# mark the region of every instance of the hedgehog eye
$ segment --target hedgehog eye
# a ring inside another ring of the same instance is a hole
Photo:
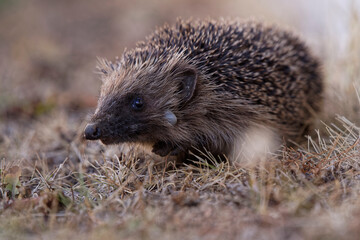
[[[140,97],[135,97],[132,101],[132,103],[131,104],[133,109],[136,110],[141,110],[143,108],[144,104],[143,99]]]

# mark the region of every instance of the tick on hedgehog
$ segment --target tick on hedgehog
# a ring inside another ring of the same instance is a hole
[[[302,135],[312,122],[314,112],[319,111],[321,103],[323,86],[318,62],[300,39],[289,32],[254,21],[229,21],[225,20],[213,21],[185,21],[179,20],[175,26],[165,26],[158,29],[143,42],[138,42],[135,49],[125,51],[121,58],[112,63],[106,60],[101,60],[98,67],[102,74],[103,83],[97,108],[90,122],[85,129],[85,138],[91,140],[99,139],[105,144],[114,144],[128,142],[134,142],[152,146],[152,151],[161,156],[173,155],[182,156],[192,149],[206,149],[214,154],[229,154],[232,150],[233,143],[250,128],[256,126],[265,126],[273,130],[280,137],[287,139],[295,139]]]

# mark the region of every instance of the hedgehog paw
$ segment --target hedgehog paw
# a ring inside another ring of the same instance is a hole
[[[171,144],[169,144],[163,141],[159,141],[153,145],[152,152],[162,157],[164,157],[168,155],[174,150]]]
[[[183,153],[182,149],[178,148],[180,147],[176,147],[172,149],[170,153],[171,156],[178,156],[178,155]]]

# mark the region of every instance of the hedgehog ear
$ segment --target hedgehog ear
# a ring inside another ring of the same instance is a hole
[[[183,105],[187,103],[193,96],[196,86],[198,76],[195,70],[190,68],[186,68],[180,72],[178,76],[179,76],[180,83],[179,87],[179,91],[181,98],[181,105]]]

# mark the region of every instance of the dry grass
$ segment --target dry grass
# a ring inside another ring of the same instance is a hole
[[[217,162],[209,155],[198,156],[198,162],[177,165],[173,162],[156,159],[140,148],[132,146],[116,146],[106,147],[97,142],[87,142],[82,139],[82,131],[89,108],[94,106],[96,90],[99,84],[85,84],[91,74],[83,73],[93,69],[87,53],[91,48],[102,52],[101,43],[105,42],[113,47],[119,47],[106,37],[98,42],[92,42],[86,47],[75,41],[72,50],[76,49],[75,57],[58,43],[67,42],[66,34],[53,35],[55,31],[45,26],[45,34],[35,28],[36,36],[23,31],[30,26],[22,27],[20,32],[2,33],[9,38],[2,41],[15,52],[9,52],[0,44],[0,50],[10,61],[0,60],[6,64],[1,66],[0,127],[0,239],[190,239],[357,239],[360,234],[360,119],[360,75],[359,14],[354,10],[349,17],[351,27],[345,57],[325,56],[324,65],[328,88],[323,121],[304,145],[294,148],[285,147],[253,165],[239,163]],[[6,25],[18,17],[43,12],[46,19],[56,23],[58,19],[55,13],[52,19],[51,8],[41,0],[42,5],[37,8],[26,5],[26,10],[21,11],[15,6],[10,6],[14,11],[0,17]],[[100,8],[100,13],[92,12],[98,19],[93,24],[103,21],[115,32],[116,27],[107,14],[115,3],[102,6],[91,4]],[[36,46],[36,51],[29,50],[27,45],[18,47],[25,37],[32,44],[40,39],[48,48]],[[71,14],[75,23],[87,17]],[[216,3],[211,1],[209,12],[217,12]],[[91,34],[85,31],[77,34],[91,39]],[[129,22],[132,17],[122,17],[122,21]],[[59,3],[57,11],[63,11],[64,6]],[[91,12],[92,8],[88,6],[85,12]],[[134,37],[141,33],[130,32]],[[71,83],[72,77],[80,80]],[[172,9],[166,4],[164,9]],[[66,27],[59,26],[63,32]]]
[[[31,128],[38,130],[23,137],[18,149],[13,150],[28,157],[12,161],[5,155],[1,162],[1,176],[9,174],[9,169],[15,165],[21,166],[22,172],[18,195],[12,197],[12,191],[5,190],[6,182],[2,176],[2,191],[0,230],[2,237],[12,239],[27,237],[50,239],[61,239],[74,234],[81,239],[107,237],[115,240],[120,236],[131,239],[156,238],[183,238],[196,239],[200,237],[213,239],[226,238],[286,239],[292,237],[331,238],[355,238],[360,234],[358,217],[360,213],[359,196],[360,129],[343,117],[339,117],[337,125],[327,126],[327,137],[318,136],[314,139],[309,139],[309,147],[295,150],[284,148],[271,158],[254,167],[248,168],[226,162],[217,163],[203,157],[193,164],[176,166],[171,163],[156,163],[148,156],[137,157],[138,151],[129,148],[124,155],[118,148],[105,148],[98,143],[86,143],[75,137],[66,139],[66,135],[76,135],[76,133],[66,133],[63,129],[71,129],[71,121],[64,115],[56,116],[44,124],[50,128],[42,132],[35,123]],[[44,148],[44,144],[33,144],[43,140],[57,143],[29,160],[28,149]],[[2,146],[8,149],[7,142],[13,144],[16,140],[4,138]]]

